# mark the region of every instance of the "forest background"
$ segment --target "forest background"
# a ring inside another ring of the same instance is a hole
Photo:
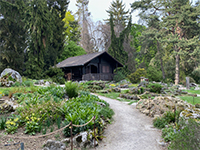
[[[113,0],[106,11],[108,15],[107,19],[95,22],[91,18],[91,14],[88,8],[89,0],[76,0],[77,11],[74,13],[68,10],[69,0],[0,0],[0,72],[9,67],[17,71],[21,74],[29,78],[35,79],[48,78],[52,73],[58,72],[56,68],[51,68],[57,63],[69,57],[102,51],[106,51],[125,66],[115,71],[118,79],[123,79],[128,76],[131,81],[138,82],[130,79],[136,75],[139,76],[143,75],[151,80],[168,82],[183,83],[186,76],[190,76],[194,82],[200,83],[200,44],[199,39],[200,28],[199,23],[200,5],[199,1],[192,3],[188,0],[173,0],[169,1],[161,0],[144,0],[136,1],[131,4],[131,10],[126,11],[125,6],[122,0]],[[140,24],[132,24],[131,16],[135,11],[139,11]]]

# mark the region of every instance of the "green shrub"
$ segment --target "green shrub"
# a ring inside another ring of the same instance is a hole
[[[165,127],[166,124],[167,126],[168,122],[162,117],[158,117],[154,119],[153,122],[154,127],[155,127],[159,129],[161,129]]]
[[[62,69],[54,67],[55,68],[51,67],[50,66],[49,70],[48,70],[45,72],[46,76],[46,78],[50,77],[52,80],[52,81],[60,84],[64,84],[65,82],[64,75],[64,71],[63,73]]]
[[[78,84],[74,82],[69,81],[65,83],[65,89],[67,94],[69,98],[77,97],[78,95],[78,91],[79,89]]]
[[[144,87],[142,87],[140,89],[142,95],[144,92]]]
[[[150,92],[159,93],[161,92],[162,86],[163,85],[159,84],[155,83],[156,84],[152,83],[148,83],[150,84],[146,87],[150,88]]]
[[[147,77],[149,80],[150,81],[154,81],[158,82],[162,80],[162,71],[160,70],[158,70],[154,67],[149,66],[147,70]]]
[[[188,123],[184,123],[183,125],[183,129],[179,130],[181,131],[176,131],[176,133],[171,141],[171,143],[168,149],[175,150],[199,150],[200,148],[200,124],[195,121],[196,120],[190,119],[192,120],[188,120]]]
[[[9,95],[10,90],[7,89],[3,91],[4,95],[7,96]]]
[[[165,141],[166,142],[172,141],[174,139],[175,135],[176,129],[174,129],[174,127],[170,125],[171,126],[162,129],[162,137]]]
[[[8,120],[4,117],[1,117],[0,120],[0,130],[4,130],[6,126],[6,120]]]
[[[96,128],[100,128],[100,117],[104,117],[105,119],[110,118],[111,118],[114,113],[113,112],[109,107],[109,105],[107,102],[100,100],[97,96],[89,95],[87,96],[83,96],[73,99],[73,101],[67,101],[65,105],[60,109],[65,116],[64,126],[68,124],[72,121],[73,124],[75,124],[79,125],[84,124],[89,121],[94,115],[95,117],[95,124]],[[73,134],[76,134],[82,131],[88,130],[89,129],[93,129],[94,122],[92,120],[89,124],[83,127],[79,128],[73,128]],[[66,136],[70,136],[70,128],[65,128],[64,131],[64,135]],[[97,104],[97,102],[101,102],[105,104],[107,106],[102,107],[102,106]]]
[[[153,121],[154,128],[155,127],[161,129],[165,127],[165,125],[167,125],[171,123],[174,123],[175,121],[175,117],[174,112],[170,111],[166,111],[163,115],[162,117],[155,118]],[[176,113],[176,123],[179,118],[180,111],[177,110]]]
[[[26,86],[27,87],[33,86],[33,82],[31,80],[27,80],[23,82],[22,85]]]
[[[192,73],[191,76],[199,85],[200,81],[200,67],[196,68]],[[191,81],[190,80],[190,82],[191,82]]]
[[[118,68],[114,70],[114,75],[113,80],[116,82],[118,82],[125,79],[129,73],[129,69],[128,71],[127,67],[118,67]]]
[[[18,82],[16,82],[11,86],[13,87],[17,87],[21,86],[20,82],[16,81]]]
[[[146,77],[146,72],[144,68],[140,68],[138,69],[133,73],[129,75],[128,74],[128,78],[131,82],[132,83],[136,83],[140,82],[140,77]]]

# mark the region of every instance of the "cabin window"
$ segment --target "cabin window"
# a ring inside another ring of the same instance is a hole
[[[103,67],[102,65],[102,72],[105,73],[109,73],[110,71],[109,70],[109,66],[104,65]]]

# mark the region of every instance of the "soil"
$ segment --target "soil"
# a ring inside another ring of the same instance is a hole
[[[161,131],[152,127],[152,119],[149,117],[141,113],[135,108],[135,104],[129,105],[126,103],[115,100],[101,96],[98,97],[108,102],[115,113],[114,117],[114,121],[110,124],[107,127],[104,134],[105,137],[95,149],[100,150],[122,150],[120,149],[129,150],[165,150],[167,147],[162,147],[158,144],[156,140],[160,140],[161,135]],[[12,135],[6,135],[2,130],[0,133],[0,150],[16,150],[20,148],[20,144],[14,145],[13,144],[18,142],[20,143],[24,142],[24,150],[41,150],[45,142],[49,139],[56,140],[60,140],[65,138],[61,131],[49,136],[41,138],[31,138],[32,136],[25,134],[23,128],[19,129],[18,128],[18,132]],[[67,145],[67,150],[70,150],[70,144]],[[5,144],[12,144],[9,146],[5,146]],[[76,150],[80,150],[80,148],[76,148]],[[56,132],[56,126],[54,130]],[[18,138],[22,136],[24,138]],[[41,133],[36,135],[41,135]],[[46,132],[49,133],[50,131]]]

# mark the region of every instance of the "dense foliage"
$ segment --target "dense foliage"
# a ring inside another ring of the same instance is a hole
[[[140,81],[140,77],[146,77],[146,70],[144,68],[140,68],[138,69],[133,73],[129,75],[128,76],[128,77],[132,84],[133,83],[138,83]]]
[[[101,117],[112,119],[111,118],[114,113],[109,107],[109,104],[101,100],[97,97],[89,94],[90,93],[82,92],[80,96],[66,101],[65,97],[67,93],[66,94],[65,88],[60,87],[51,85],[52,86],[39,88],[33,93],[29,92],[30,93],[22,93],[22,91],[18,91],[14,96],[17,101],[21,106],[17,108],[16,112],[7,118],[0,118],[0,126],[2,130],[5,129],[8,133],[12,133],[16,132],[18,128],[23,128],[25,133],[33,135],[39,132],[46,133],[47,129],[52,129],[52,125],[57,125],[57,129],[67,124],[72,121],[74,125],[75,124],[83,124],[87,122],[94,116],[96,116],[96,121],[95,123],[99,130],[103,130],[101,122]],[[74,128],[73,134],[93,128],[94,122],[90,122],[87,126],[80,128]],[[65,136],[69,136],[69,128],[66,128],[64,132]],[[105,103],[105,108],[97,104],[97,102]]]

